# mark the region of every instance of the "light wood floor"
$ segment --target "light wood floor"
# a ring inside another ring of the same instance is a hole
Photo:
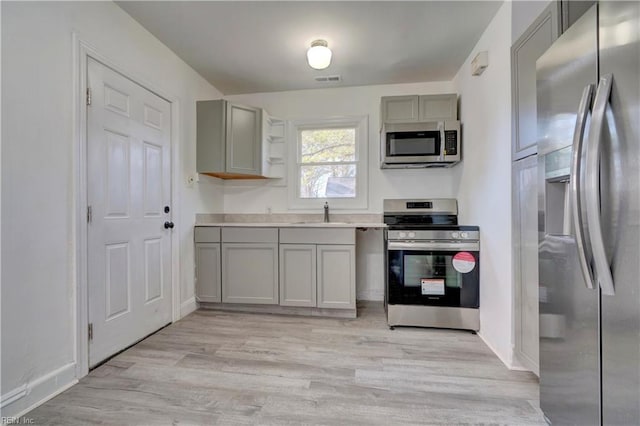
[[[276,425],[323,424],[327,425],[478,424],[545,425],[537,409],[538,389],[537,379],[530,373],[509,371],[478,337],[468,332],[425,329],[398,328],[392,331],[387,328],[382,305],[369,303],[360,307],[358,319],[352,320],[198,311],[141,342],[93,371],[78,384],[28,414],[38,424],[218,424],[223,425],[246,424]]]

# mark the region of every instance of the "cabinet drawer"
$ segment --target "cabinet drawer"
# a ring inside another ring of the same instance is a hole
[[[195,227],[195,243],[213,243],[220,242],[220,227]]]
[[[355,244],[355,228],[280,228],[280,243],[303,244]]]
[[[226,227],[222,229],[222,242],[253,243],[278,243],[278,229],[276,228],[237,227]]]

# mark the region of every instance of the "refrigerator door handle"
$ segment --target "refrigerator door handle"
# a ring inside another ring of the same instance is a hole
[[[611,270],[605,248],[601,225],[600,202],[600,176],[599,172],[602,136],[606,111],[609,101],[613,80],[613,75],[609,74],[600,78],[594,102],[591,125],[589,131],[586,159],[585,174],[586,188],[586,211],[588,230],[590,237],[596,276],[601,288],[603,295],[616,295]]]
[[[583,145],[584,136],[588,115],[590,110],[594,87],[592,83],[584,88],[577,115],[576,120],[573,140],[571,170],[570,174],[571,192],[571,196],[574,228],[579,261],[581,269],[587,288],[591,289],[595,288],[593,275],[591,267],[591,261],[592,257],[591,246],[588,240],[588,229],[584,226],[583,203],[583,196],[584,182],[581,181],[585,175],[583,172]]]

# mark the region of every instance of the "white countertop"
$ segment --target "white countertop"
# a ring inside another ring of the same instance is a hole
[[[338,222],[331,222],[327,223],[323,222],[310,222],[288,223],[262,222],[264,223],[242,222],[206,222],[204,223],[196,223],[195,226],[208,227],[266,227],[289,228],[385,228],[388,226],[383,223],[376,223],[356,222],[352,223]]]

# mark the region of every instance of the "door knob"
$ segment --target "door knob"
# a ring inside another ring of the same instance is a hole
[[[174,228],[174,224],[175,223],[171,222],[168,221],[164,223],[164,228],[167,229],[172,229]]]

